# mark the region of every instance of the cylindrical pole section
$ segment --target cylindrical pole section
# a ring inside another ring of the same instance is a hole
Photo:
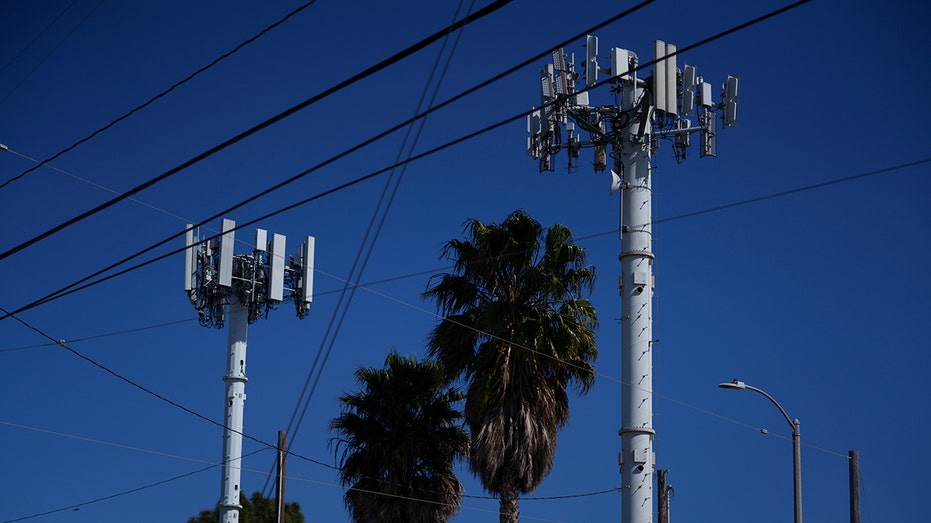
[[[244,391],[246,381],[245,368],[248,322],[248,310],[234,296],[231,300],[228,327],[228,349],[227,372],[223,379],[226,386],[224,411],[223,462],[221,484],[221,497],[219,505],[220,514],[219,523],[239,523],[242,438],[244,404],[246,397]]]
[[[860,492],[859,479],[860,475],[859,470],[859,459],[858,452],[853,450],[848,452],[849,460],[849,485],[850,507],[850,523],[860,523],[860,505],[859,490]]]
[[[802,502],[801,471],[801,459],[800,454],[801,450],[800,437],[800,423],[798,419],[792,421],[793,429],[793,461],[794,483],[794,519],[795,523],[802,523]]]
[[[657,500],[658,501],[657,508],[658,523],[669,523],[669,499],[668,492],[669,488],[667,484],[667,476],[668,470],[657,470],[657,489],[658,493]]]
[[[622,178],[622,246],[620,255],[621,271],[620,285],[622,322],[621,373],[621,427],[622,523],[648,523],[652,521],[653,499],[652,494],[653,480],[652,373],[652,296],[653,292],[651,210],[651,172],[650,157],[651,124],[642,125],[642,119],[650,117],[646,110],[639,112],[639,118],[631,118],[629,126],[621,130],[614,151],[615,160],[620,162]],[[643,94],[635,79],[625,85],[622,97],[622,111],[634,111]]]
[[[278,433],[277,466],[276,489],[276,523],[284,523],[285,507],[285,490],[286,468],[287,446],[287,431],[281,430]]]

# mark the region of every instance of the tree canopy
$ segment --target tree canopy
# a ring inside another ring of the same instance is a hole
[[[239,516],[239,523],[276,523],[275,510],[275,499],[265,498],[261,492],[254,492],[249,499],[242,493],[240,497],[241,510]],[[285,523],[305,523],[305,518],[297,502],[285,503],[285,512],[284,519]],[[219,523],[219,507],[212,510],[202,510],[197,517],[189,518],[188,523]]]
[[[340,481],[348,489],[343,499],[355,522],[406,523],[424,523],[445,522],[459,510],[462,487],[454,473],[454,461],[468,451],[468,436],[460,425],[461,414],[453,405],[462,399],[462,394],[450,386],[444,370],[433,360],[418,361],[414,356],[403,357],[392,351],[386,358],[384,368],[362,367],[354,375],[363,390],[339,397],[342,413],[331,421],[331,429],[338,434],[332,439],[340,464]]]
[[[444,245],[443,256],[453,262],[454,272],[434,277],[423,296],[434,300],[443,318],[431,332],[428,343],[430,355],[437,358],[451,376],[463,377],[467,385],[464,415],[472,436],[468,464],[488,491],[500,496],[501,523],[517,523],[519,494],[533,492],[553,467],[558,430],[569,420],[568,389],[573,387],[585,394],[594,382],[596,311],[587,298],[594,285],[594,269],[586,264],[585,250],[574,243],[571,231],[559,223],[546,230],[526,213],[517,210],[499,224],[486,224],[472,218],[466,225],[467,240],[452,239]]]

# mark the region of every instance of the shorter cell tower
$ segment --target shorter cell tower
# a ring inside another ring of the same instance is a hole
[[[226,308],[229,304],[229,323],[227,371],[223,379],[225,383],[223,457],[221,482],[220,523],[235,523],[239,522],[242,437],[246,377],[245,366],[248,325],[268,315],[269,310],[276,309],[281,302],[290,300],[294,303],[298,317],[302,319],[308,314],[312,300],[315,238],[309,235],[293,257],[285,254],[286,238],[276,233],[268,242],[266,230],[256,229],[255,248],[251,254],[234,254],[235,221],[223,219],[220,237],[201,240],[194,234],[193,226],[188,224],[186,234],[184,289],[198,313],[199,322],[206,327],[223,328],[227,317]]]
[[[738,78],[729,76],[723,86],[720,103],[714,101],[711,84],[696,75],[696,67],[685,65],[681,71],[676,66],[676,46],[658,40],[654,42],[654,66],[652,76],[640,80],[637,54],[616,47],[610,50],[610,68],[598,67],[598,38],[590,35],[586,37],[586,59],[580,65],[584,72],[586,88],[576,89],[578,77],[574,55],[567,56],[562,47],[552,52],[552,64],[546,64],[540,75],[541,106],[528,117],[527,153],[539,162],[539,172],[554,171],[554,157],[562,148],[568,152],[569,170],[575,169],[582,147],[592,147],[594,172],[607,170],[609,153],[612,160],[611,194],[620,190],[621,273],[619,284],[621,299],[621,359],[622,363],[621,416],[619,465],[622,478],[622,523],[643,523],[652,521],[654,466],[652,412],[652,301],[654,281],[652,270],[652,157],[662,138],[671,140],[677,162],[684,159],[694,133],[701,135],[700,157],[716,156],[716,121],[718,112],[723,113],[723,126],[736,126]],[[589,103],[589,90],[604,84],[609,85],[613,103],[597,106]],[[598,73],[608,73],[610,78],[599,84]],[[588,135],[585,141],[575,128]],[[691,118],[698,120],[694,127]]]

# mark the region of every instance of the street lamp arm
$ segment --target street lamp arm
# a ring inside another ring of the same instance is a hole
[[[744,385],[744,388],[757,392],[764,396],[768,399],[778,408],[789,424],[792,428],[794,432],[798,430],[797,421],[792,419],[781,405],[770,395],[761,389],[754,387],[750,385]]]

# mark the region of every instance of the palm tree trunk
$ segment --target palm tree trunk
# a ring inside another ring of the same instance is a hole
[[[509,484],[502,487],[499,498],[500,500],[500,523],[518,523],[519,517],[519,502],[517,488]]]

